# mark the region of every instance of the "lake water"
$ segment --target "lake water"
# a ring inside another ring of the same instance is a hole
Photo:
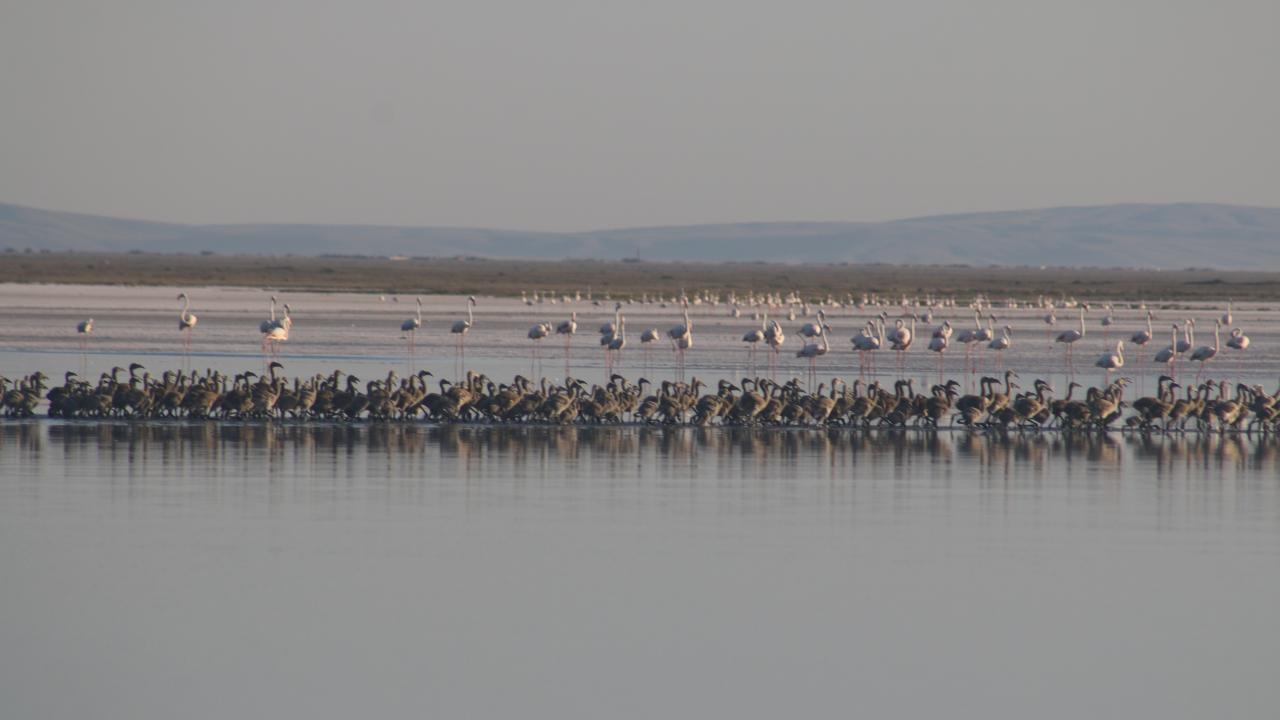
[[[0,424],[0,699],[7,717],[698,717],[1272,717],[1280,697],[1273,675],[1280,662],[1280,465],[1277,442],[1229,438],[1143,438],[622,428],[521,428],[79,423],[27,421]]]
[[[0,420],[0,716],[17,718],[436,717],[629,718],[679,717],[1270,718],[1280,706],[1280,622],[1280,441],[1232,436],[1156,437],[671,428],[80,422]],[[172,289],[31,287],[0,286],[0,361],[5,375],[84,368],[90,375],[139,357],[155,372],[180,364]],[[406,310],[378,297],[319,295],[284,297],[300,309],[284,362],[293,374],[348,367],[377,376],[409,362],[394,326]],[[261,368],[256,325],[267,310],[264,290],[199,290],[195,367]],[[483,298],[466,363],[502,378],[530,366],[523,329],[542,309]],[[742,372],[741,326],[720,308],[699,308],[700,354],[689,361],[705,377]],[[1237,308],[1257,346],[1231,362],[1259,381],[1276,376],[1272,310]],[[1012,312],[1024,342],[1007,359],[1025,375],[1060,372],[1033,310]],[[432,299],[416,362],[449,370],[453,350],[441,326],[458,315],[456,298]],[[592,330],[609,313],[582,303],[584,375],[602,375]],[[100,329],[83,355],[75,345],[74,322],[91,313]],[[671,310],[651,306],[634,313],[662,329],[674,321]],[[907,359],[909,372],[930,373],[933,360],[920,351]],[[1203,306],[1167,311],[1202,319],[1221,311]],[[670,373],[670,351],[652,358],[651,374]],[[841,338],[851,334],[857,311],[839,312]],[[845,341],[830,367],[856,367]],[[1134,330],[1136,311],[1126,311],[1124,333]]]

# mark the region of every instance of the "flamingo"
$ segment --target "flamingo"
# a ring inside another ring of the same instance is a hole
[[[1233,302],[1229,301],[1225,313],[1222,315],[1221,320],[1222,326],[1229,326],[1233,324],[1232,303]]]
[[[825,311],[820,308],[817,312],[817,322],[812,322],[804,324],[799,330],[799,334],[804,337],[810,339],[818,337],[822,335],[825,324]]]
[[[183,301],[183,307],[180,313],[178,321],[178,330],[183,333],[183,345],[184,355],[189,355],[191,346],[191,341],[192,331],[198,321],[198,317],[194,314],[190,312],[190,301],[186,292],[178,294],[177,299]]]
[[[999,352],[998,358],[1000,367],[1003,367],[1004,363],[1003,359],[1004,353],[1011,345],[1011,338],[1012,330],[1011,326],[1006,324],[1002,329],[1002,333],[1000,337],[993,338],[988,344],[988,349]]]
[[[1103,306],[1107,312],[1105,316],[1101,319],[1101,325],[1104,329],[1103,331],[1104,341],[1105,343],[1107,335],[1108,328],[1115,323],[1113,305],[1109,303]]]
[[[1147,345],[1153,339],[1153,331],[1152,324],[1153,316],[1152,312],[1148,310],[1146,314],[1146,329],[1134,333],[1131,337],[1131,342],[1140,347]]]
[[[277,323],[276,314],[276,307],[277,299],[274,295],[270,297],[270,318],[260,323],[260,332],[264,335],[268,334]]]
[[[1250,338],[1246,335],[1242,329],[1237,327],[1232,329],[1229,338],[1226,343],[1227,347],[1236,350],[1242,351],[1246,349],[1250,346]]]
[[[88,336],[93,333],[93,317],[86,320],[79,322],[76,327],[81,351],[84,352],[86,348]]]
[[[570,319],[563,321],[556,326],[555,333],[563,336],[565,343],[565,364],[566,376],[570,375],[570,360],[571,342],[572,338],[576,332],[578,325],[576,318],[576,311],[572,311]]]
[[[881,349],[884,333],[882,327],[874,321],[868,321],[859,334],[852,337],[851,342],[859,354],[860,366],[860,375],[865,373],[869,362],[873,362],[873,356],[868,354]]]
[[[977,369],[972,366],[972,353],[973,349],[977,343],[983,340],[981,334],[984,330],[981,324],[981,316],[979,311],[975,309],[974,313],[975,325],[975,329],[971,330],[967,329],[960,332],[955,338],[965,345],[965,372],[973,372]]]
[[[941,380],[943,373],[944,356],[950,342],[951,334],[949,325],[944,321],[947,332],[939,334],[936,330],[927,348],[931,351],[937,353],[938,363],[938,372],[939,380]]]
[[[417,307],[415,316],[407,319],[403,321],[400,327],[400,331],[409,333],[409,353],[412,358],[416,348],[416,330],[420,328],[422,324],[421,309],[422,311],[422,303],[420,297],[415,298]]]
[[[618,325],[618,313],[621,311],[622,303],[616,301],[614,311],[615,311],[614,318],[612,322],[602,324],[599,329],[599,334],[611,336],[616,332]]]
[[[273,357],[278,355],[278,343],[288,341],[292,322],[290,316],[290,307],[287,303],[283,305],[284,317],[274,322],[264,336],[264,352],[268,343],[272,343],[271,348],[271,354]]]
[[[642,332],[640,339],[644,353],[645,368],[647,374],[649,366],[652,344],[661,338],[661,332],[656,328],[649,328]]]
[[[531,326],[527,332],[527,336],[533,343],[531,350],[531,361],[537,362],[538,357],[538,350],[541,340],[545,338],[552,333],[552,325],[548,322],[543,322]]]
[[[1178,354],[1177,347],[1179,326],[1175,323],[1171,325],[1172,329],[1171,343],[1168,347],[1164,348],[1157,352],[1153,359],[1153,363],[1162,363],[1168,365],[1168,373],[1171,377],[1175,377],[1174,364]]]
[[[1179,340],[1175,343],[1176,353],[1183,354],[1191,350],[1194,345],[1194,338],[1195,318],[1189,318],[1183,326],[1183,339]]]
[[[808,358],[809,362],[809,384],[811,388],[816,382],[816,358],[826,354],[829,350],[828,335],[830,331],[830,326],[823,325],[819,334],[817,335],[818,341],[811,342],[806,344],[796,353],[796,357]]]
[[[1249,337],[1245,335],[1243,330],[1239,327],[1231,329],[1230,336],[1226,343],[1229,348],[1240,350],[1244,350],[1248,348],[1251,342]]]
[[[468,316],[466,320],[458,320],[453,323],[450,332],[457,336],[455,359],[459,373],[462,364],[465,360],[465,336],[470,331],[473,326],[474,319],[473,314],[473,309],[476,304],[476,298],[473,296],[468,296],[467,305]]]
[[[905,352],[909,350],[915,337],[917,317],[914,313],[911,317],[911,323],[909,329],[901,318],[895,322],[895,329],[889,338],[891,346],[897,356],[899,376],[903,373],[903,368],[905,360]],[[948,339],[950,336],[950,326],[949,321],[943,321]]]
[[[771,376],[776,375],[777,359],[780,351],[780,347],[785,343],[786,337],[782,328],[776,320],[770,322],[770,326],[765,335],[765,341],[770,347],[773,353],[770,359],[770,368]]]
[[[689,316],[687,297],[682,302],[682,308],[683,324],[671,327],[667,332],[673,343],[673,350],[678,354],[678,369],[679,379],[683,380],[685,365],[685,351],[692,346],[692,335],[693,325]]]
[[[754,376],[755,372],[755,354],[758,344],[764,340],[768,319],[768,315],[766,311],[760,328],[749,331],[743,335],[742,341],[747,344],[748,355],[752,370],[751,371]]]
[[[614,335],[606,348],[607,352],[618,354],[618,359],[621,360],[621,354],[626,345],[625,319],[625,315],[619,315],[618,330]],[[610,370],[614,365],[610,360]]]
[[[1198,383],[1206,363],[1216,357],[1220,350],[1220,332],[1221,324],[1220,320],[1215,320],[1215,341],[1212,347],[1206,345],[1195,348],[1189,360],[1201,362],[1201,367],[1196,376],[1196,382]]]
[[[1065,354],[1068,371],[1073,373],[1072,356],[1072,348],[1074,344],[1084,338],[1086,332],[1085,321],[1085,311],[1083,307],[1080,310],[1080,330],[1067,330],[1062,332],[1055,338],[1055,342],[1065,344]]]
[[[1114,351],[1105,352],[1099,356],[1095,362],[1095,366],[1104,369],[1108,376],[1112,372],[1123,367],[1125,362],[1123,352],[1123,341],[1117,341]],[[1106,382],[1104,379],[1104,386]]]

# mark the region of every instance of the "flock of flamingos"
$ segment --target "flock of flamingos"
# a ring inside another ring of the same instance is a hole
[[[279,374],[278,347],[289,340],[293,324],[290,306],[271,298],[270,315],[259,327],[266,370],[227,377],[215,371],[167,372],[155,379],[138,363],[103,374],[95,383],[68,372],[62,385],[51,387],[42,372],[13,381],[0,377],[0,406],[6,416],[33,416],[45,401],[50,417],[142,418],[171,417],[236,420],[286,418],[401,420],[418,418],[438,422],[622,422],[758,425],[890,427],[960,425],[970,428],[1196,430],[1274,431],[1280,427],[1280,395],[1238,382],[1232,393],[1225,381],[1199,381],[1206,366],[1223,351],[1222,328],[1231,328],[1225,346],[1235,350],[1247,350],[1251,340],[1234,322],[1230,302],[1215,323],[1213,344],[1195,345],[1195,320],[1170,324],[1167,345],[1157,339],[1152,310],[1128,341],[1163,370],[1155,395],[1125,400],[1130,379],[1111,375],[1125,366],[1125,340],[1114,341],[1092,364],[1106,373],[1102,384],[1075,398],[1073,349],[1087,337],[1086,304],[1041,298],[1035,305],[1053,342],[1062,346],[1069,384],[1061,399],[1044,379],[1022,390],[1015,370],[978,378],[977,391],[962,395],[960,381],[942,381],[943,358],[956,344],[964,348],[966,375],[978,374],[977,348],[986,348],[1002,370],[1004,353],[1014,344],[1011,325],[998,326],[992,305],[984,298],[974,299],[972,327],[955,328],[949,319],[935,324],[935,313],[959,307],[951,300],[890,303],[875,297],[811,302],[779,294],[730,295],[727,302],[711,292],[669,298],[644,296],[636,302],[678,307],[681,321],[664,331],[650,327],[638,333],[642,349],[668,342],[675,358],[674,378],[656,385],[644,377],[632,382],[613,371],[614,360],[629,344],[624,302],[613,302],[612,319],[597,328],[608,380],[594,386],[572,376],[568,350],[579,329],[576,310],[560,323],[538,322],[526,331],[535,361],[539,342],[555,335],[565,339],[565,382],[533,381],[520,375],[502,384],[465,368],[465,338],[475,325],[476,297],[466,298],[466,316],[448,326],[455,343],[457,380],[439,379],[436,390],[427,384],[428,370],[363,381],[342,371],[290,380]],[[743,317],[743,306],[758,323],[741,336],[753,370],[739,381],[721,380],[713,391],[696,377],[686,382],[686,354],[695,346],[690,304],[732,305],[731,318]],[[832,351],[826,307],[856,307],[876,312],[849,340],[859,359],[860,379],[817,383],[817,360]],[[919,345],[938,356],[938,383],[918,391],[912,379],[898,379],[890,385],[864,381],[880,350],[893,351],[901,378],[904,355]],[[808,360],[808,378],[776,381],[778,358],[788,347],[782,321],[794,322],[800,314],[809,320],[795,329],[800,341],[794,356]],[[176,323],[187,354],[198,320],[184,291]],[[399,324],[411,354],[424,323],[420,297],[415,314]],[[1200,364],[1194,381],[1184,387],[1175,380],[1179,360]],[[524,295],[525,305],[583,300],[582,296]],[[77,325],[82,349],[95,328],[90,318]],[[767,375],[755,373],[756,353],[769,352]],[[1117,322],[1108,304],[1101,322],[1104,332]],[[1059,329],[1060,309],[1073,326]],[[891,320],[888,310],[896,305],[901,314]]]

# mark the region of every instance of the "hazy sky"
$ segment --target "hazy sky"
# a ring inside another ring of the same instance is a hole
[[[875,220],[931,213],[1109,202],[1190,200],[1280,206],[1280,1],[929,1],[594,0],[285,2],[265,0],[60,2],[0,0],[0,200],[61,209],[190,222],[289,221],[488,226],[547,230],[748,220]]]

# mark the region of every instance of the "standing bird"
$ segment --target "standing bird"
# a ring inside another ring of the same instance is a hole
[[[196,325],[198,321],[198,317],[194,314],[190,312],[190,301],[186,292],[178,294],[177,299],[183,301],[183,307],[180,312],[178,324],[178,329],[184,333],[183,339],[184,355],[189,356],[191,345],[192,330]]]
[[[284,316],[270,324],[269,330],[265,331],[263,342],[265,355],[270,342],[270,352],[273,358],[279,355],[279,343],[288,341],[292,323],[289,304],[283,304]]]
[[[94,320],[90,318],[86,320],[79,322],[76,327],[79,338],[80,348],[83,354],[86,348],[87,337],[93,333],[93,326]]]
[[[422,305],[420,297],[416,297],[416,312],[414,316],[403,321],[400,327],[400,331],[409,333],[409,343],[410,355],[412,356],[415,348],[416,332],[422,325],[422,318],[421,313]]]
[[[614,335],[606,349],[610,353],[617,353],[618,360],[621,360],[621,354],[626,345],[625,319],[625,315],[619,315],[618,330]],[[610,355],[609,369],[611,375],[614,363],[613,356]]]
[[[1108,374],[1124,366],[1123,345],[1123,341],[1117,341],[1114,351],[1102,353],[1094,363],[1096,367],[1103,368]],[[1104,378],[1103,386],[1109,382]]]
[[[772,353],[770,360],[770,369],[771,377],[776,376],[777,361],[781,346],[785,343],[786,337],[782,328],[776,320],[770,322],[769,328],[765,332],[765,342],[770,346]]]
[[[881,318],[877,317],[875,321],[868,321],[859,334],[852,337],[851,342],[855,351],[859,353],[860,376],[865,375],[869,365],[874,373],[874,355],[870,354],[880,349],[883,343],[884,331]]]
[[[748,356],[751,368],[751,374],[755,376],[755,355],[758,344],[764,341],[768,322],[768,313],[765,311],[761,327],[747,332],[743,335],[742,340],[747,346]]]
[[[260,332],[264,335],[268,334],[277,323],[276,314],[276,309],[277,297],[273,295],[270,298],[270,318],[260,323]]]
[[[937,353],[938,363],[938,373],[940,383],[943,375],[943,366],[945,353],[949,346],[950,339],[951,335],[949,323],[943,321],[947,332],[943,333],[935,332],[928,346],[929,350]]]
[[[1003,327],[1001,336],[993,338],[988,344],[988,349],[999,352],[997,356],[1000,369],[1004,366],[1004,351],[1008,349],[1011,345],[1011,338],[1012,330],[1011,326],[1006,324]]]
[[[1234,320],[1232,312],[1232,302],[1229,300],[1226,310],[1221,319],[1222,326],[1229,326],[1233,324]]]
[[[531,350],[531,366],[537,363],[539,359],[539,353],[540,341],[549,336],[552,332],[552,325],[548,322],[541,322],[530,327],[527,333],[527,337],[533,342]],[[532,374],[536,375],[541,374],[534,370]]]
[[[816,383],[816,358],[826,354],[829,350],[828,336],[830,329],[828,325],[823,325],[820,332],[817,336],[818,340],[806,344],[796,353],[796,357],[809,358],[809,387],[812,388]]]
[[[1108,328],[1115,323],[1113,307],[1112,304],[1107,303],[1104,307],[1106,311],[1106,315],[1102,318],[1100,323],[1104,330],[1103,329],[1104,343],[1107,338]]]
[[[451,327],[451,333],[456,335],[455,362],[457,370],[457,374],[461,375],[461,367],[465,360],[465,335],[469,332],[473,325],[473,309],[476,304],[476,300],[474,296],[468,296],[467,305],[468,319],[455,321]]]
[[[1246,349],[1250,346],[1250,338],[1246,335],[1242,329],[1237,327],[1232,329],[1229,338],[1226,343],[1229,348],[1242,351]]]
[[[1167,374],[1176,379],[1176,375],[1174,369],[1174,363],[1179,353],[1177,349],[1179,326],[1175,323],[1171,325],[1172,331],[1171,344],[1167,347],[1157,352],[1153,359],[1153,363],[1162,363],[1168,366]]]
[[[903,375],[905,358],[904,354],[911,346],[915,337],[916,323],[918,319],[917,315],[912,314],[910,327],[908,328],[902,319],[895,321],[895,328],[888,338],[897,358],[899,375]],[[949,321],[944,321],[947,339],[950,337],[950,326]]]
[[[689,315],[687,298],[682,301],[682,310],[683,324],[671,327],[667,332],[673,344],[673,351],[677,354],[678,370],[678,380],[683,380],[685,372],[685,352],[692,347],[693,341],[692,331],[693,325]]]
[[[563,321],[556,326],[555,333],[563,336],[565,344],[565,371],[566,377],[570,375],[570,365],[571,343],[572,338],[576,332],[578,325],[576,318],[576,311],[572,311],[570,319]]]
[[[1086,330],[1085,325],[1085,311],[1083,307],[1080,310],[1080,330],[1067,330],[1062,332],[1055,338],[1055,342],[1065,344],[1065,359],[1068,371],[1073,374],[1072,353],[1072,348],[1074,344],[1084,338]]]
[[[1153,316],[1152,312],[1148,310],[1146,314],[1146,321],[1147,325],[1146,329],[1134,333],[1131,337],[1132,343],[1141,347],[1146,345],[1153,339],[1153,331],[1152,324]]]
[[[799,333],[803,337],[811,339],[821,336],[824,332],[825,320],[825,311],[820,308],[817,312],[817,322],[806,323],[800,328]]]
[[[650,364],[650,355],[653,343],[660,339],[661,335],[660,331],[656,328],[650,328],[643,331],[640,338],[644,354],[644,362],[646,375],[648,373]]]
[[[1216,357],[1220,350],[1220,333],[1221,321],[1215,321],[1215,344],[1211,347],[1206,345],[1196,348],[1190,357],[1190,360],[1201,362],[1201,367],[1196,376],[1196,382],[1198,383],[1203,372],[1206,363]]]

